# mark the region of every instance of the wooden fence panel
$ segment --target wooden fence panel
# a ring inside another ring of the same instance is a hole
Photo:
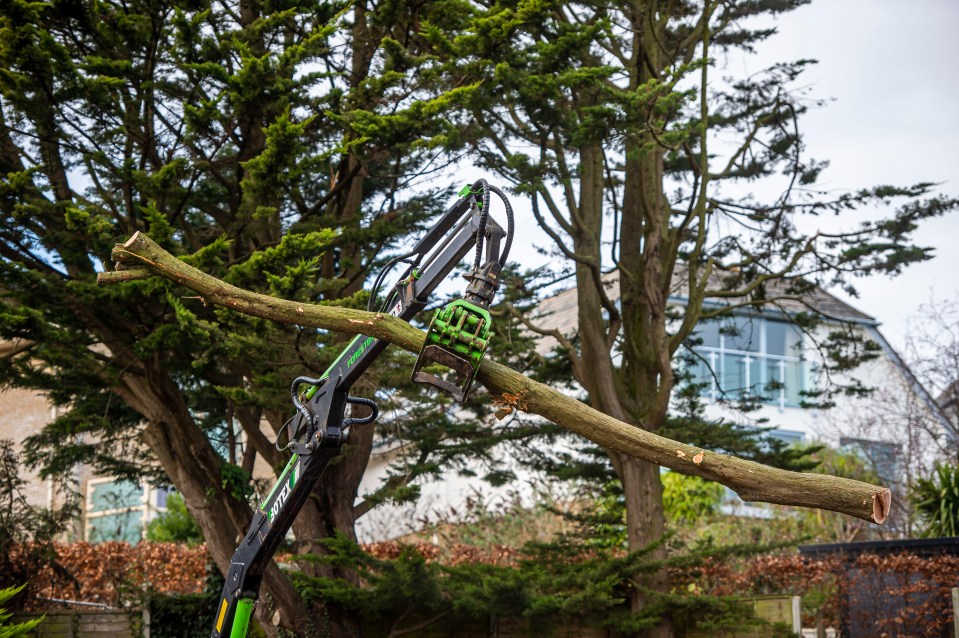
[[[14,615],[13,622],[22,622],[40,617],[45,617],[34,633],[37,638],[133,638],[139,634],[140,612],[129,612],[122,610],[110,610],[80,611],[65,610],[42,613],[22,613]]]
[[[38,627],[35,634],[38,638],[139,638],[143,633],[141,612],[120,610],[84,610],[80,611],[57,611],[47,612],[44,620]],[[498,618],[468,622],[441,621],[411,632],[407,638],[526,638],[530,633],[529,620]],[[788,626],[794,622],[791,597],[770,596],[746,599],[747,604],[751,604],[757,616],[772,622],[785,622]],[[585,621],[574,619],[552,628],[546,634],[555,638],[609,638],[609,630]],[[382,622],[364,628],[363,635],[369,638],[385,636],[388,628],[386,623]],[[676,634],[681,638],[715,638],[711,633],[685,630],[680,626]],[[762,638],[763,628],[735,634],[736,638]],[[13,619],[20,622],[44,615],[37,613],[16,614]]]

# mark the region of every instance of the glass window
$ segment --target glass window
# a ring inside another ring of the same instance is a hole
[[[725,323],[722,330],[725,340],[725,349],[753,352],[759,352],[761,344],[760,332],[761,320],[747,317],[737,317]]]
[[[168,496],[175,491],[172,487],[164,486],[156,488],[156,499],[155,506],[158,508],[165,508]]]
[[[801,391],[804,389],[803,368],[801,361],[785,361],[784,364],[785,377],[783,383],[784,386],[783,391],[785,395],[785,403],[798,404],[802,401]]]
[[[138,542],[142,537],[142,523],[145,510],[144,488],[132,481],[105,481],[96,479],[89,482],[87,488],[86,539],[91,542],[115,541]]]
[[[722,367],[721,386],[723,391],[727,393],[741,394],[747,387],[745,358],[743,355],[731,354],[724,354],[722,360],[723,369]]]
[[[768,321],[766,328],[766,354],[782,356],[786,355],[787,331],[789,327],[786,323],[775,321]]]
[[[768,358],[763,360],[765,367],[764,390],[765,396],[772,397],[778,397],[782,388],[784,387],[784,360]]]
[[[747,389],[750,395],[755,396],[766,397],[765,386],[763,378],[764,366],[764,361],[761,356],[750,355],[748,366],[748,384]]]
[[[705,391],[709,391],[713,382],[713,375],[708,363],[698,358],[694,358],[690,365],[691,377],[690,382],[702,386]]]
[[[702,340],[702,344],[693,346],[701,358],[693,363],[692,378],[696,383],[703,384],[702,393],[729,399],[737,399],[750,395],[781,406],[800,403],[806,382],[804,364],[801,358],[802,334],[800,330],[788,322],[755,317],[736,317],[724,321],[720,326],[715,322],[707,322],[696,328],[696,337]],[[710,363],[713,370],[704,367]]]
[[[799,357],[801,353],[802,333],[796,326],[782,321],[765,320],[766,343],[764,353],[769,355]]]
[[[885,484],[898,484],[900,480],[899,459],[901,452],[900,444],[884,441],[877,441],[873,440],[842,437],[839,444],[845,449],[856,452],[860,457],[864,459]]]
[[[131,481],[116,481],[91,485],[90,511],[97,512],[135,507],[142,505],[143,490],[139,485]]]
[[[142,532],[141,526],[142,514],[140,510],[135,510],[92,517],[88,521],[88,532],[87,537],[89,542],[123,541],[134,544],[141,540]]]
[[[705,347],[720,348],[720,324],[716,321],[711,321],[707,320],[697,325],[695,332],[695,336],[702,341],[701,345]]]

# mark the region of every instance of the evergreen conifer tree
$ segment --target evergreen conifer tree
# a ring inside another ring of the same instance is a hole
[[[249,479],[255,457],[281,469],[287,460],[260,428],[278,432],[289,415],[288,390],[292,376],[321,373],[343,345],[339,336],[278,326],[215,309],[161,281],[131,282],[104,290],[95,284],[115,241],[141,230],[178,256],[238,285],[308,302],[365,306],[364,282],[391,250],[423,228],[424,220],[445,206],[450,191],[417,176],[443,166],[437,147],[457,132],[445,116],[459,92],[436,93],[434,64],[420,53],[419,24],[428,22],[441,32],[455,15],[442,3],[208,1],[11,0],[0,7],[0,339],[15,345],[0,363],[0,385],[42,390],[59,409],[59,416],[29,444],[34,459],[48,473],[64,472],[80,461],[109,476],[173,483],[202,530],[213,559],[223,570],[251,516]],[[356,490],[371,451],[373,432],[368,428],[356,431],[336,473],[321,483],[293,526],[299,552],[321,551],[315,540],[337,532],[353,537]],[[263,580],[273,606],[260,605],[261,623],[271,635],[282,629],[303,634],[327,621],[333,636],[356,629],[350,615],[306,604],[274,565]],[[306,568],[349,578],[350,574],[315,566]],[[241,455],[236,444],[241,431],[247,444]]]
[[[855,277],[870,273],[896,274],[909,264],[929,258],[930,251],[911,242],[912,233],[922,220],[955,210],[957,201],[935,195],[933,185],[879,186],[833,195],[815,187],[825,163],[807,159],[798,121],[813,102],[797,80],[812,60],[784,61],[750,77],[721,80],[716,61],[729,51],[747,51],[776,32],[753,19],[787,13],[804,1],[731,3],[521,2],[491,2],[479,9],[468,35],[436,47],[454,49],[461,66],[453,81],[481,81],[470,108],[476,126],[471,138],[482,163],[513,182],[516,191],[527,196],[540,227],[553,239],[554,254],[564,259],[577,291],[578,323],[575,338],[539,328],[559,340],[572,374],[596,408],[622,421],[708,447],[767,454],[756,438],[734,424],[721,427],[702,421],[680,363],[696,344],[702,322],[723,320],[735,313],[767,313],[796,323],[825,353],[826,391],[805,397],[808,404],[827,405],[835,391],[861,395],[869,389],[832,378],[876,354],[877,347],[841,323],[819,332],[814,328],[825,318],[814,294],[816,286],[836,285],[852,292]],[[629,548],[636,551],[659,542],[665,531],[660,468],[611,451],[591,464],[594,475],[614,474],[624,490]],[[886,207],[890,213],[839,231],[811,229],[799,220],[827,214],[843,224],[848,211]],[[670,589],[664,573],[639,578],[631,600],[636,611],[650,606]],[[670,636],[668,621],[648,632],[650,636]],[[682,419],[672,420],[674,406],[690,407]],[[771,198],[749,193],[777,191]],[[743,406],[756,405],[754,391]],[[789,304],[806,305],[798,314]]]

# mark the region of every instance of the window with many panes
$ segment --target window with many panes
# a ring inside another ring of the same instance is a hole
[[[806,382],[805,368],[802,356],[802,333],[796,326],[788,322],[756,317],[734,317],[718,322],[704,322],[697,328],[696,337],[702,342],[695,347],[692,363],[692,381],[702,387],[704,394],[714,399],[737,399],[749,396],[783,406],[799,404]]]
[[[141,540],[146,523],[157,513],[165,510],[167,496],[173,490],[168,487],[143,486],[131,481],[120,481],[109,479],[91,479],[87,485],[86,520],[86,538],[89,542],[124,541],[135,544]]]
[[[87,492],[86,531],[87,540],[91,542],[116,541],[138,542],[142,535],[144,507],[144,489],[139,485],[131,481],[94,480],[89,481]]]

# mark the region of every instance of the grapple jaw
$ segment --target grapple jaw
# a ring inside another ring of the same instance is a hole
[[[456,401],[462,403],[467,397],[474,378],[476,371],[470,364],[468,360],[438,346],[432,345],[423,347],[415,364],[412,381],[432,386],[448,394]],[[424,371],[421,368],[435,363],[447,367],[456,375],[457,382],[453,382]]]
[[[461,404],[467,398],[492,334],[492,322],[487,309],[460,298],[436,312],[428,330],[425,341],[415,364],[412,376],[413,381],[432,386],[448,394]],[[444,366],[452,375],[451,379],[437,376],[422,369],[433,364]]]

